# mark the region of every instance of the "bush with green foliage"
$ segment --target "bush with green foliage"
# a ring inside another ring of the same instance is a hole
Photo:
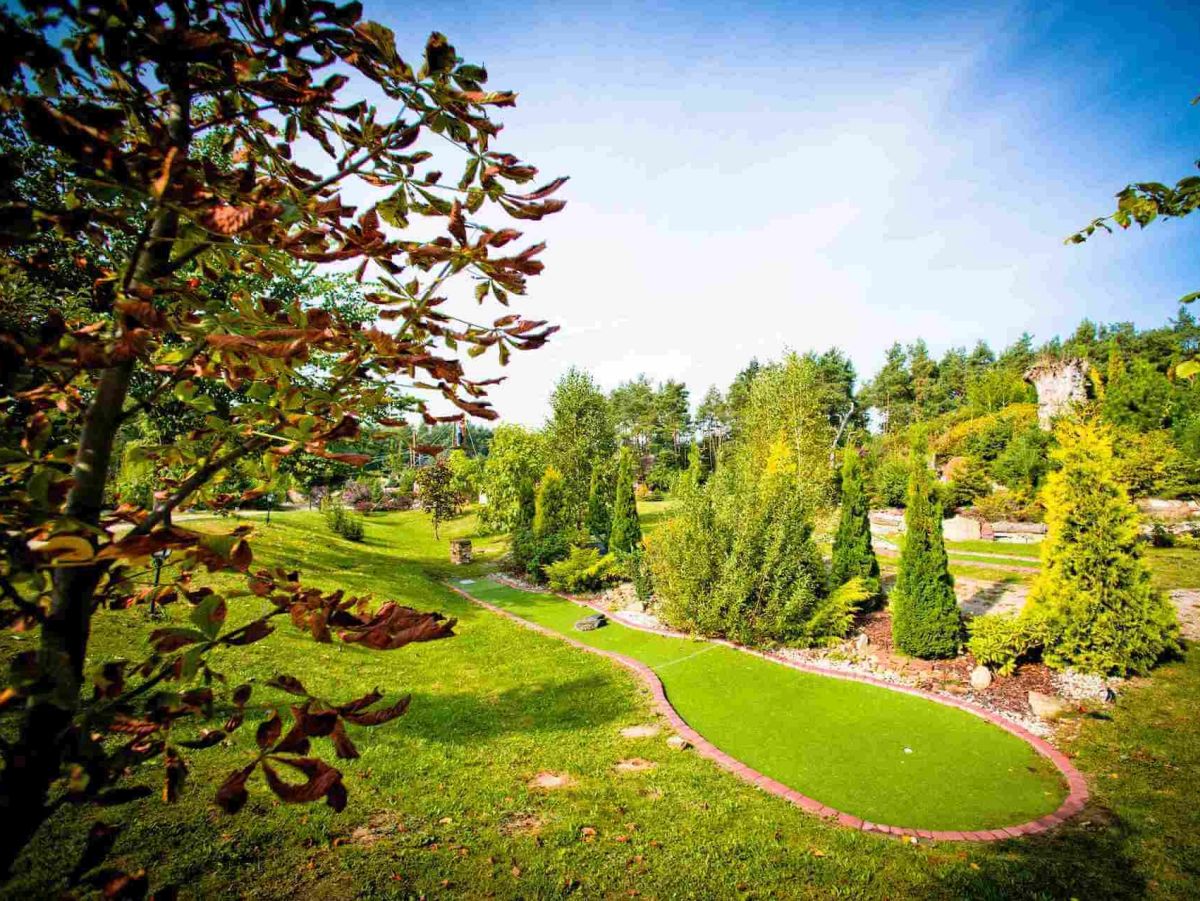
[[[905,519],[906,527],[900,555],[896,584],[890,599],[893,638],[897,648],[907,654],[925,659],[954,657],[960,646],[961,622],[942,534],[942,510],[932,501],[933,485],[926,444],[919,439],[913,450]]]
[[[840,585],[859,577],[874,596],[880,595],[880,569],[872,544],[869,515],[869,502],[864,485],[862,460],[856,448],[845,448],[841,475],[841,505],[839,523],[834,537],[830,577],[833,585]]]
[[[839,639],[848,632],[854,612],[871,593],[857,578],[831,592],[820,551],[813,539],[813,514],[829,501],[831,476],[828,456],[833,434],[823,404],[815,361],[793,355],[758,375],[751,386],[741,417],[742,430],[716,471],[702,487],[691,475],[678,480],[676,514],[648,541],[647,554],[660,616],[671,626],[751,643],[778,642],[811,645]]]
[[[486,497],[486,502],[480,510],[480,523],[485,530],[510,533],[517,527],[522,491],[538,481],[545,469],[545,443],[541,435],[516,424],[503,424],[494,431],[483,465],[479,489]]]
[[[482,481],[483,459],[476,456],[470,456],[460,448],[455,448],[447,457],[446,463],[451,473],[451,488],[463,503],[475,503],[479,498]]]
[[[331,494],[326,494],[321,503],[321,511],[329,529],[337,535],[350,541],[358,542],[363,540],[364,534],[364,520],[362,514],[347,507],[341,499]]]
[[[1004,675],[1010,675],[1019,663],[1043,647],[1049,635],[1048,623],[1044,617],[1033,614],[991,614],[975,617],[967,623],[969,635],[968,648],[978,663],[996,670]]]
[[[973,505],[974,512],[985,520],[992,522],[1000,521],[1021,522],[1043,522],[1045,510],[1037,496],[1026,491],[1013,491],[1006,489],[1000,489],[989,494],[976,498]]]
[[[568,592],[597,591],[621,579],[620,567],[616,557],[612,554],[602,554],[594,547],[576,547],[571,549],[566,558],[545,565],[544,570],[549,586],[557,591]]]
[[[1163,592],[1153,585],[1138,546],[1139,514],[1113,471],[1112,437],[1108,429],[1092,421],[1063,419],[1056,427],[1057,446],[1052,455],[1059,468],[1049,476],[1043,493],[1048,533],[1042,547],[1042,568],[1031,589],[1026,612],[1047,618],[1049,636],[1042,653],[1046,662],[1053,667],[1072,667],[1086,672],[1123,675],[1146,672],[1164,655],[1179,649],[1179,628],[1174,608]]]
[[[877,505],[887,507],[903,507],[906,501],[909,467],[905,460],[896,458],[885,458],[876,468],[873,474],[873,500]]]
[[[627,447],[623,447],[619,457],[612,517],[612,525],[608,545],[611,550],[621,553],[631,553],[641,544],[642,535],[634,493],[635,463],[632,452]]]

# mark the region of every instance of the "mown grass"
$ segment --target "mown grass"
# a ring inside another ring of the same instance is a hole
[[[1055,810],[1067,793],[1055,769],[1026,743],[979,718],[952,708],[868,685],[804,673],[710,642],[647,634],[613,623],[596,631],[580,632],[572,627],[587,610],[553,595],[523,592],[490,580],[474,581],[462,588],[475,596],[578,641],[645,662],[658,674],[673,706],[691,726],[723,750],[767,775],[828,805],[873,822],[923,829],[969,830],[998,828],[1032,820]],[[951,782],[943,777],[949,770],[956,774]]]
[[[257,531],[256,560],[302,566],[312,583],[395,598],[460,617],[457,638],[387,653],[313,643],[286,625],[264,642],[223,656],[218,665],[233,681],[256,680],[249,723],[225,746],[189,755],[191,773],[182,801],[169,807],[154,798],[106,810],[64,808],[41,833],[2,894],[15,898],[56,897],[79,852],[87,822],[98,817],[127,824],[114,849],[116,864],[149,869],[154,886],[176,883],[185,897],[309,898],[466,896],[722,898],[730,897],[1001,898],[1193,898],[1200,895],[1200,805],[1196,804],[1200,741],[1193,700],[1200,694],[1200,654],[1166,666],[1119,700],[1109,719],[1083,719],[1071,744],[1099,799],[1080,817],[1048,836],[990,845],[908,845],[831,826],[743,783],[697,755],[672,751],[659,739],[621,740],[619,728],[652,720],[650,704],[632,676],[614,664],[477,609],[439,584],[446,576],[481,575],[500,550],[497,541],[482,542],[484,562],[465,569],[448,566],[447,538],[473,532],[470,516],[450,524],[436,543],[427,521],[415,512],[368,517],[365,546],[331,538],[316,514],[277,514]],[[269,705],[286,705],[288,698],[260,684],[278,672],[289,672],[334,701],[353,697],[377,685],[389,693],[413,692],[409,714],[374,731],[350,727],[363,757],[343,764],[351,804],[339,815],[323,807],[284,807],[257,781],[248,808],[234,818],[220,813],[210,800],[219,782],[251,754],[254,727]],[[151,622],[137,609],[98,614],[92,660],[142,656]],[[525,783],[541,770],[570,774],[574,782],[564,790],[536,791]],[[657,765],[646,773],[616,775],[612,764],[636,755]],[[250,616],[258,600],[233,600],[231,617]],[[161,773],[150,768],[134,778],[157,787]],[[6,637],[5,656],[30,644]]]
[[[1039,557],[1041,548],[1040,542],[1025,543],[977,540],[957,541],[946,540],[945,544],[948,550],[982,554],[997,554],[1016,557],[1028,558],[1036,561]]]

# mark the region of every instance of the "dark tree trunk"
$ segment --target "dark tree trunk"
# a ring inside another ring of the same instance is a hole
[[[5,752],[5,767],[0,776],[0,813],[6,835],[0,846],[0,875],[6,874],[52,810],[48,802],[51,787],[60,776],[65,754],[71,746],[83,681],[83,672],[97,587],[108,564],[57,568],[53,573],[51,608],[41,630],[38,655],[39,685],[26,708],[15,743]],[[133,361],[124,361],[102,371],[83,421],[72,472],[73,484],[66,502],[65,516],[94,527],[99,524],[109,466],[134,368]],[[161,209],[151,212],[152,220],[127,282],[153,282],[166,269],[178,229],[178,215]],[[190,141],[190,98],[186,86],[186,69],[171,73],[175,103],[170,123],[170,137],[184,160]]]

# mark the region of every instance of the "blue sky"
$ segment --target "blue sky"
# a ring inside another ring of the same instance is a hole
[[[862,377],[872,374],[890,343],[924,337],[935,353],[982,338],[999,348],[1027,330],[1040,340],[1072,329],[1080,318],[1154,325],[1174,314],[1176,298],[1200,287],[1200,217],[1067,247],[1062,239],[1097,215],[1112,211],[1114,192],[1130,180],[1173,181],[1192,172],[1200,150],[1200,73],[1195,62],[1200,23],[1191,4],[1021,4],[962,7],[936,4],[554,3],[387,4],[368,0],[365,13],[395,29],[402,51],[415,60],[430,29],[445,32],[466,60],[487,64],[493,88],[519,91],[518,109],[499,111],[506,127],[499,145],[553,175],[570,174],[566,211],[529,229],[551,244],[523,310],[556,321],[564,330],[546,349],[517,357],[493,397],[505,419],[539,423],[555,378],[571,364],[591,369],[607,388],[638,373],[686,380],[696,401],[711,383],[723,386],[749,358],[838,345],[850,353]]]

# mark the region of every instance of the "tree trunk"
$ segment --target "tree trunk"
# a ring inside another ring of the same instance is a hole
[[[0,874],[5,874],[51,812],[48,802],[50,788],[60,776],[65,753],[70,748],[81,691],[96,588],[107,567],[107,563],[88,566],[64,567],[53,570],[51,606],[41,631],[38,655],[39,684],[23,715],[17,740],[5,753],[5,767],[0,776],[0,813],[8,835],[0,845]],[[83,421],[72,471],[74,482],[67,499],[65,516],[91,526],[99,525],[110,461],[135,363],[128,359],[102,371]],[[153,219],[132,269],[131,282],[153,282],[169,261],[178,226],[177,214],[161,209],[151,213]],[[185,160],[190,142],[190,98],[185,88],[174,89],[175,103],[170,122],[171,141]],[[173,85],[185,85],[186,70],[173,73]]]

